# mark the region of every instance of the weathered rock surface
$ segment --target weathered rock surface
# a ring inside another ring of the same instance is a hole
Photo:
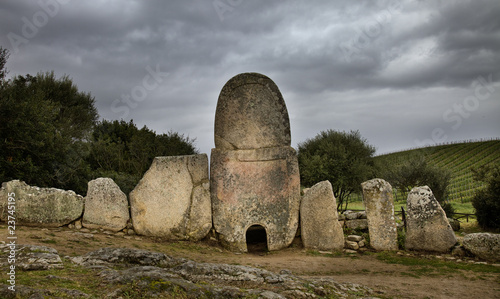
[[[302,198],[300,208],[301,236],[304,247],[307,248],[322,250],[342,250],[344,246],[344,236],[342,228],[339,223],[338,219],[337,206],[336,200],[334,196],[332,187],[330,181],[324,181],[315,185],[306,192]]]
[[[39,289],[21,285],[15,285],[15,293],[9,289],[10,285],[0,284],[0,298],[10,299],[27,298],[33,299],[54,298],[89,298],[90,296],[78,290],[73,290],[64,288],[50,289],[52,290]]]
[[[24,181],[14,180],[2,184],[0,191],[0,220],[4,221],[8,221],[8,206],[9,200],[15,200],[15,217],[16,225],[48,227],[57,227],[66,225],[81,217],[84,209],[84,200],[82,196],[78,195],[74,192],[53,188],[41,188],[27,185]]]
[[[367,230],[368,228],[368,220],[366,219],[357,219],[353,220],[345,221],[345,227],[350,229],[357,230]]]
[[[149,236],[163,237],[175,240],[199,240],[206,236],[212,226],[212,221],[210,195],[210,189],[208,177],[208,157],[204,154],[199,155],[160,157],[156,157],[149,169],[130,195],[131,216],[134,229],[136,233]]]
[[[122,264],[131,265],[154,266],[159,266],[170,267],[186,261],[183,259],[175,259],[162,253],[147,251],[147,250],[123,248],[102,248],[95,251],[90,252],[82,256],[71,258],[72,262],[83,266],[100,265]]]
[[[407,227],[405,248],[411,250],[431,251],[440,252],[447,252],[456,244],[457,240],[455,235],[447,219],[444,211],[428,186],[416,187],[412,189],[408,196],[407,203]]]
[[[476,256],[487,261],[496,262],[500,261],[500,234],[486,233],[473,233],[465,236],[463,240],[463,244],[464,248]]]
[[[397,237],[397,228],[394,213],[394,205],[392,189],[391,185],[383,179],[374,179],[363,183],[362,182],[363,197],[368,223],[368,227],[370,238],[370,245],[373,249],[382,251],[387,250],[398,250]]]
[[[258,225],[265,229],[267,237],[267,246],[269,250],[277,250],[289,246],[294,238],[297,230],[300,198],[300,181],[297,156],[295,151],[290,145],[290,128],[287,110],[279,89],[272,80],[260,74],[248,73],[238,75],[229,80],[223,88],[218,99],[215,121],[215,148],[211,151],[211,195],[214,226],[223,245],[234,251],[247,252],[246,233],[251,226]]]
[[[43,246],[33,245],[20,245],[18,244],[14,246],[4,245],[0,245],[0,251],[3,253],[0,257],[0,265],[3,266],[9,265],[9,256],[15,260],[16,269],[21,270],[41,270],[58,269],[63,268],[62,260],[55,249]]]
[[[148,297],[159,296],[175,291],[188,298],[236,298],[253,296],[261,298],[298,298],[303,298],[332,295],[337,296],[345,295],[354,291],[367,295],[373,293],[370,289],[354,284],[339,284],[330,279],[313,279],[306,280],[286,272],[279,274],[265,270],[247,266],[206,263],[198,263],[190,260],[175,258],[159,253],[136,249],[103,248],[72,260],[78,264],[90,267],[101,267],[99,275],[106,284],[123,285],[134,283],[135,288],[140,290],[141,294]],[[109,294],[111,298],[117,298],[125,293],[124,288],[118,288],[113,293]],[[120,265],[120,271],[107,266]],[[159,284],[160,288],[151,287]]]
[[[138,297],[143,298],[163,297],[172,298],[178,297],[185,298],[307,298],[323,297],[344,298],[363,297],[368,297],[374,293],[371,289],[355,284],[344,283],[340,284],[331,279],[318,279],[310,278],[306,279],[292,275],[290,271],[284,270],[279,274],[265,270],[248,266],[205,263],[199,263],[181,258],[174,258],[161,253],[137,249],[113,248],[101,248],[70,260],[77,265],[85,267],[95,272],[103,289],[113,290],[107,294],[106,298]],[[47,290],[23,286],[18,283],[15,287],[16,292],[12,292],[6,284],[0,284],[0,298],[38,298],[42,296],[53,298],[67,297],[86,298],[91,296],[78,290],[59,288]],[[32,247],[25,245],[35,251],[50,252],[58,257],[56,250],[45,247]],[[44,279],[74,280],[70,277],[48,276]],[[33,268],[29,270],[41,270],[45,268]]]
[[[82,226],[89,228],[100,228],[113,231],[119,231],[125,228],[130,217],[127,196],[122,192],[117,184],[111,178],[99,178],[88,182],[88,188],[87,195],[85,198],[85,209],[83,217]],[[75,228],[78,228],[77,223]]]
[[[286,146],[291,144],[291,135],[288,112],[282,96],[276,84],[266,76],[255,73],[244,73],[231,78],[221,90],[217,104],[215,120],[215,147],[220,150],[254,149]]]

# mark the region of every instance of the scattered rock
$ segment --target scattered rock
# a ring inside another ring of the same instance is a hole
[[[78,230],[82,229],[82,222],[81,220],[77,220],[76,222],[75,220],[74,227],[74,228]]]
[[[462,258],[466,256],[466,252],[464,248],[461,246],[456,246],[452,248],[451,254],[455,257],[457,257]]]
[[[367,219],[357,219],[353,220],[350,220],[345,222],[345,227],[349,228],[350,229],[364,230],[368,229],[368,223]]]
[[[9,264],[8,261],[8,257],[15,249],[16,265],[16,269],[27,270],[41,270],[58,269],[63,268],[62,260],[55,249],[46,246],[30,245],[18,245],[14,246],[10,245],[0,245],[0,250],[5,254],[0,257],[0,265],[4,266]]]
[[[487,261],[496,262],[500,261],[500,234],[486,233],[473,233],[465,236],[463,240],[463,245],[465,249],[473,254],[478,257]]]
[[[359,242],[363,240],[363,237],[362,236],[354,235],[349,235],[347,238],[348,241]]]
[[[347,210],[345,214],[344,212],[345,219],[348,220],[353,220],[358,219],[358,215],[360,215],[356,212],[348,211]],[[350,213],[347,213],[348,212]]]
[[[367,219],[367,212],[365,211],[362,211],[358,212],[358,219]]]
[[[359,246],[357,242],[351,241],[345,241],[345,248],[353,250],[358,250],[359,248]]]

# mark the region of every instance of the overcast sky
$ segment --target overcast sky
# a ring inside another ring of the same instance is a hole
[[[57,76],[69,75],[80,90],[93,94],[101,117],[108,120],[131,119],[140,127],[145,125],[160,134],[172,130],[196,139],[196,147],[204,154],[214,147],[213,134],[215,110],[220,90],[231,77],[243,72],[258,72],[270,77],[279,87],[285,100],[290,117],[293,147],[327,129],[346,131],[357,130],[376,148],[378,154],[425,145],[471,139],[500,137],[500,0],[443,1],[340,1],[198,0],[192,1],[72,0],[1,0],[0,5],[0,45],[12,52],[7,64],[10,76],[30,74],[54,70]]]

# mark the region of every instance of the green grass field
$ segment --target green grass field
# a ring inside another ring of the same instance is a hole
[[[425,158],[428,163],[450,171],[451,175],[450,184],[448,188],[448,200],[453,206],[457,213],[464,213],[473,214],[474,210],[471,203],[472,199],[477,191],[484,187],[484,184],[473,180],[472,168],[480,168],[493,163],[500,163],[500,140],[492,140],[488,141],[468,142],[442,145],[399,152],[381,155],[375,157],[375,162],[381,165],[396,165],[414,156],[421,156]],[[351,198],[347,209],[364,209],[361,196],[355,193]],[[405,209],[406,199],[402,193],[395,190],[395,210],[400,210],[402,205]]]
[[[492,140],[488,141],[474,142],[443,145],[387,154],[375,157],[375,161],[381,165],[394,165],[406,160],[414,156],[421,156],[425,158],[429,164],[451,171],[451,180],[448,189],[449,196],[448,201],[454,203],[470,203],[476,191],[484,187],[483,183],[475,181],[474,182],[472,168],[480,168],[491,163],[500,163],[500,140]],[[399,195],[395,201],[406,200]]]

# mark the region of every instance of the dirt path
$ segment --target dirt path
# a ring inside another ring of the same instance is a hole
[[[168,255],[187,258],[200,262],[235,264],[254,266],[277,272],[285,269],[290,270],[293,274],[302,276],[333,277],[336,281],[356,283],[367,286],[376,291],[377,295],[383,298],[500,298],[500,267],[496,267],[495,271],[489,273],[458,269],[415,265],[390,264],[379,260],[379,254],[369,253],[352,255],[338,254],[323,254],[316,252],[307,251],[297,246],[276,252],[267,253],[263,252],[244,254],[236,254],[223,250],[215,244],[207,242],[194,243],[188,242],[168,242],[145,237],[131,236],[118,236],[114,234],[84,230],[71,230],[66,228],[50,229],[19,227],[17,231],[18,244],[32,244],[48,246],[57,249],[60,255],[76,256],[103,247],[117,247],[138,248],[162,252]],[[1,235],[5,236],[6,226],[0,226]]]

